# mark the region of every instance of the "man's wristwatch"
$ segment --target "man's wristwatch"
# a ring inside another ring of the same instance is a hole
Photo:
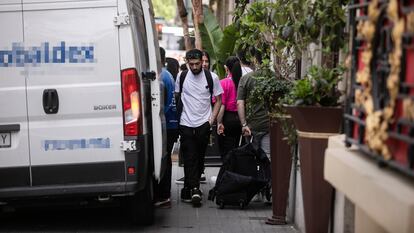
[[[246,122],[242,124],[242,127],[246,127],[247,126],[247,122]]]

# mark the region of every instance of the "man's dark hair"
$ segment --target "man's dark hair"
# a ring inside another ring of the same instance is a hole
[[[163,68],[165,65],[166,60],[165,59],[165,55],[166,53],[164,48],[162,47],[158,48],[160,49],[160,54],[162,66]]]
[[[193,59],[199,59],[201,60],[203,55],[202,51],[198,49],[192,49],[186,52],[186,57],[185,55],[186,60]]]
[[[259,50],[254,47],[250,47],[249,52],[251,56],[255,58],[260,65],[265,58],[269,58],[269,54],[266,54],[266,52],[268,48],[268,46],[263,45],[262,48],[263,46],[262,50]]]
[[[251,65],[251,62],[247,59],[246,54],[246,49],[242,49],[237,52],[237,56],[240,60],[242,64],[249,66]]]
[[[175,58],[167,57],[165,59],[167,64],[166,68],[172,75],[174,79],[175,80],[179,71],[179,63]]]

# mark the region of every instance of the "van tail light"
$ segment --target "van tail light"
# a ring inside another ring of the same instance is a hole
[[[162,31],[163,25],[159,23],[156,24],[156,29],[158,33],[162,33]]]
[[[122,87],[123,105],[124,127],[124,136],[136,136],[140,135],[142,130],[141,123],[141,111],[140,88],[139,84],[140,82],[136,69],[130,68],[132,69],[126,69],[121,71],[121,81]]]
[[[162,40],[162,31],[163,25],[159,23],[157,23],[156,26],[156,28],[158,36],[158,40]]]

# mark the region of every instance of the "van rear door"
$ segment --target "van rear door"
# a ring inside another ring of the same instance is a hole
[[[161,175],[165,169],[165,164],[161,163],[163,156],[166,156],[166,131],[165,118],[163,110],[163,88],[161,84],[160,75],[155,80],[151,81],[152,115],[152,127],[154,151],[154,174],[157,179],[160,179]],[[144,15],[145,23],[145,27],[147,32],[148,40],[148,50],[149,54],[150,62],[149,66],[152,71],[156,71],[159,75],[161,71],[160,64],[159,48],[156,35],[153,9],[150,1],[146,0],[142,0],[142,4]]]
[[[27,91],[31,162],[33,185],[70,184],[118,182],[125,182],[124,154],[119,145],[123,138],[123,126],[119,55],[118,29],[112,21],[117,14],[117,0],[83,0],[79,1],[61,0],[23,0],[24,35],[26,48],[36,52],[36,60],[27,69],[28,74]]]
[[[26,100],[26,79],[22,60],[16,58],[16,51],[23,43],[23,34],[22,7],[21,0],[4,0],[0,2],[0,32],[2,32],[0,38],[0,136],[0,188],[15,187],[22,187],[30,185],[30,159],[28,141],[27,107]]]

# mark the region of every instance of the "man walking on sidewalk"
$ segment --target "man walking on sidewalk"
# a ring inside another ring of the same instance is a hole
[[[243,136],[253,136],[253,144],[258,147],[262,149],[267,155],[270,161],[270,150],[269,127],[269,117],[268,110],[264,104],[265,103],[260,103],[253,105],[249,104],[249,98],[256,85],[256,81],[254,77],[262,75],[263,70],[257,69],[256,71],[250,72],[245,75],[240,79],[238,88],[237,93],[237,108],[240,121],[242,125],[242,132]],[[256,64],[262,64],[262,54],[258,51],[252,48],[253,62]],[[248,111],[246,111],[248,104],[251,109]],[[245,114],[247,112],[250,114]]]
[[[210,57],[207,51],[202,51],[203,54],[202,59],[202,68],[208,71],[210,71]],[[204,171],[204,163],[203,166],[202,173],[200,179],[200,183],[207,183],[206,178]],[[175,181],[176,184],[183,184],[185,179],[183,176]],[[212,131],[212,137],[217,137],[216,130]],[[217,74],[213,73],[215,72],[210,72],[212,76],[218,78]]]
[[[211,127],[217,116],[221,103],[221,95],[223,91],[218,78],[211,75],[210,71],[202,69],[202,60],[203,52],[197,49],[191,49],[186,54],[186,61],[189,67],[189,71],[178,75],[175,85],[175,91],[177,95],[177,109],[179,117],[179,131],[181,138],[181,145],[184,162],[184,187],[181,191],[181,199],[186,202],[190,202],[195,206],[200,205],[202,198],[202,194],[200,190],[200,177],[203,169],[205,153],[211,131]],[[212,96],[215,96],[216,101],[212,110],[211,100]]]
[[[243,136],[253,136],[253,143],[257,148],[261,148],[266,154],[270,161],[270,148],[269,125],[269,117],[268,110],[264,104],[265,103],[260,103],[253,105],[249,102],[249,98],[256,85],[256,81],[254,77],[263,75],[263,70],[259,68],[253,72],[249,72],[240,79],[237,94],[237,108],[240,121],[242,125],[242,132]],[[260,52],[252,48],[252,54],[254,59],[253,62],[257,64],[262,64],[262,56]],[[264,200],[263,195],[256,195],[253,199],[253,201],[260,201]],[[270,201],[270,193],[264,193],[267,198],[267,201]],[[266,192],[271,190],[269,187]],[[249,111],[245,110],[249,107]],[[246,114],[247,111],[250,114]]]

